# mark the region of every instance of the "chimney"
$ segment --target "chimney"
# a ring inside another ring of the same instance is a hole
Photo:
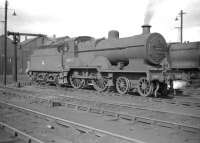
[[[119,32],[115,30],[112,30],[108,32],[108,39],[119,39]]]
[[[56,39],[56,35],[54,33],[53,35],[53,39]]]
[[[150,33],[150,30],[151,26],[149,25],[143,25],[142,27],[143,31],[142,34],[146,34]]]

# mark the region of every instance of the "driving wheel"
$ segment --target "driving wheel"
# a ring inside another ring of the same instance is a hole
[[[95,79],[91,82],[93,82],[93,85],[94,89],[100,92],[105,91],[107,88],[107,80],[103,78],[99,79]]]
[[[144,77],[143,77],[139,79],[138,86],[137,88],[140,95],[146,97],[151,95],[152,93],[153,88],[153,84],[147,79]]]
[[[129,91],[130,83],[128,79],[129,78],[123,77],[118,77],[116,81],[116,91],[117,89],[118,93],[123,94],[125,94]]]

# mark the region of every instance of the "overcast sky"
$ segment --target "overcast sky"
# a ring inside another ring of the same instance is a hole
[[[152,26],[151,31],[163,34],[167,41],[175,42],[175,41],[179,40],[178,31],[175,27],[180,26],[180,17],[178,21],[174,21],[181,9],[187,13],[184,16],[184,26],[183,37],[184,41],[200,41],[200,0],[8,0],[10,9],[15,9],[17,14],[16,18],[12,16],[12,10],[9,10],[8,15],[8,30],[17,32],[40,33],[50,36],[54,34],[58,37],[67,35],[71,37],[85,35],[92,36],[97,38],[106,37],[109,30],[118,30],[120,33],[120,37],[126,37],[141,33],[141,25],[148,23]],[[0,21],[4,20],[4,13],[3,9],[0,9]],[[4,7],[5,0],[0,0],[0,8]],[[0,30],[1,35],[3,32],[3,24],[1,21]]]

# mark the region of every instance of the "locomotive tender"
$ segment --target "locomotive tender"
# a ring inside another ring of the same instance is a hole
[[[124,38],[119,38],[119,34],[118,31],[110,31],[108,35],[108,39],[103,38],[101,39],[96,39],[86,36],[82,36],[68,39],[61,45],[55,45],[54,48],[48,48],[35,50],[34,54],[31,57],[29,74],[33,81],[42,82],[55,83],[61,85],[69,84],[74,88],[82,88],[91,85],[98,91],[104,91],[113,86],[121,95],[131,91],[137,92],[142,96],[158,95],[158,93],[165,94],[169,86],[169,78],[166,74],[165,68],[162,66],[162,62],[166,57],[168,50],[166,42],[163,36],[158,33],[150,33],[150,25],[144,25],[142,34]]]
[[[173,73],[174,77],[173,79],[176,80],[181,80],[190,81],[194,79],[200,79],[200,42],[187,42],[183,43],[169,43],[168,48],[169,46],[169,55],[167,56],[169,65],[170,67],[170,72]]]

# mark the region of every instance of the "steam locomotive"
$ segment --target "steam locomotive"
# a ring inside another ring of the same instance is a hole
[[[200,78],[200,42],[186,42],[184,43],[169,43],[168,48],[169,46],[169,52],[167,58],[169,60],[167,60],[170,66],[171,72],[173,73],[174,77],[174,79],[178,80],[191,81],[192,79],[196,79]]]
[[[91,86],[98,91],[104,91],[114,87],[118,93],[123,94],[130,92],[136,92],[143,96],[151,96],[166,95],[172,87],[172,79],[169,73],[167,75],[167,69],[163,61],[169,53],[167,44],[163,36],[158,33],[150,33],[150,25],[142,25],[143,30],[142,34],[124,38],[119,38],[119,32],[113,30],[108,33],[108,38],[95,39],[88,36],[82,36],[74,38],[69,38],[59,45],[52,45],[47,48],[36,49],[31,57],[30,66],[28,73],[32,80],[37,82],[54,83],[60,85],[70,85],[75,89]]]

